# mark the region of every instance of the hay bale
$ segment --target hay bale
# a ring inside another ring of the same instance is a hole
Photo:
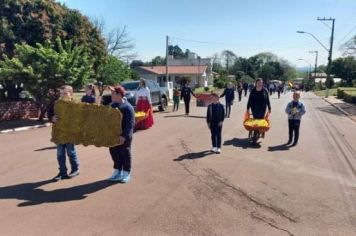
[[[58,117],[58,121],[52,127],[52,137],[51,141],[57,144],[72,143],[76,145],[81,144],[85,146],[92,145],[99,147],[109,147],[117,145],[118,139],[122,132],[121,126],[122,120],[122,113],[117,109],[97,104],[81,103],[59,100],[58,100],[54,106],[55,113]]]

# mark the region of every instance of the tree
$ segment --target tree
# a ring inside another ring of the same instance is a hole
[[[169,55],[173,55],[173,58],[177,59],[181,59],[186,57],[185,54],[182,50],[178,45],[172,46],[174,45],[169,45],[168,48],[168,53]]]
[[[62,41],[71,39],[73,46],[81,47],[89,54],[87,54],[93,61],[93,68],[95,72],[105,61],[107,55],[106,50],[105,41],[101,35],[101,31],[91,23],[88,18],[82,15],[79,11],[69,9],[64,5],[60,4],[53,0],[1,0],[0,5],[0,59],[11,58],[16,56],[15,44],[25,43],[30,46],[35,47],[37,43],[44,45],[47,40],[53,42],[59,37]],[[21,84],[16,84],[14,80],[8,79],[4,79],[1,85],[7,88],[8,98],[17,98],[18,94],[21,90]]]
[[[344,49],[344,55],[348,56],[352,56],[356,57],[356,35],[354,36],[348,41],[343,45],[342,44],[342,48]]]
[[[224,50],[221,55],[222,59],[224,62],[226,70],[229,71],[230,66],[232,66],[235,61],[237,58],[237,57],[232,51],[228,50]]]
[[[25,89],[34,97],[41,110],[40,121],[44,117],[49,96],[48,91],[56,89],[62,85],[66,84],[71,85],[75,88],[81,88],[89,79],[93,73],[93,61],[83,47],[74,46],[73,41],[65,41],[63,45],[59,37],[53,45],[49,40],[43,45],[39,43],[34,47],[27,44],[15,44],[15,52],[16,56],[10,59],[6,55],[4,60],[0,62],[0,80],[10,80],[14,82],[23,84]]]
[[[133,60],[130,64],[130,68],[134,70],[135,69],[136,69],[141,66],[144,66],[144,63],[140,60]]]
[[[116,85],[125,80],[126,80],[130,79],[131,75],[131,71],[128,65],[121,61],[121,60],[114,56],[110,56],[108,62],[104,67],[102,75],[102,79],[101,82],[106,85]],[[101,94],[99,95],[102,95],[102,91]]]
[[[149,65],[152,66],[162,66],[166,64],[166,62],[165,58],[164,58],[160,56],[155,56],[157,57],[153,58],[151,62],[149,62]]]
[[[336,76],[342,78],[342,79],[347,81],[347,86],[352,86],[353,84],[352,80],[356,80],[356,60],[354,57],[350,56],[348,57],[342,58],[338,58],[332,62],[331,69],[331,73],[332,73]]]
[[[113,55],[117,57],[122,60],[130,60],[134,59],[137,55],[135,52],[131,52],[134,50],[135,46],[132,39],[129,36],[127,31],[127,27],[126,25],[121,28],[122,27],[118,27],[109,32],[106,39],[107,50],[109,54],[109,55]]]

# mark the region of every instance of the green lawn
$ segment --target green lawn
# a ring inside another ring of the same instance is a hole
[[[313,92],[318,96],[323,97],[324,97],[326,92],[325,90],[320,90],[318,91]],[[332,96],[337,96],[337,88],[332,88],[334,89],[329,89],[329,95]]]

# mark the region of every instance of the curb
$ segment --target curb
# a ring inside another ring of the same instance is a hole
[[[14,132],[23,131],[28,130],[41,128],[46,127],[48,127],[52,124],[48,122],[47,123],[39,125],[29,126],[16,128],[10,129],[8,129],[0,131],[0,134],[4,134]]]
[[[329,101],[325,98],[323,97],[322,99],[331,105],[342,113],[354,122],[356,123],[356,119],[354,118],[353,117],[350,113],[347,112],[343,109],[333,103]]]

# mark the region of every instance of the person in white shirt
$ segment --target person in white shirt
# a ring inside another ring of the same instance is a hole
[[[144,79],[141,79],[140,82],[138,90],[136,92],[136,111],[139,112],[145,112],[146,114],[146,118],[136,124],[135,128],[138,129],[147,129],[153,126],[154,122],[153,118],[152,103],[149,88],[146,87],[146,83]]]

